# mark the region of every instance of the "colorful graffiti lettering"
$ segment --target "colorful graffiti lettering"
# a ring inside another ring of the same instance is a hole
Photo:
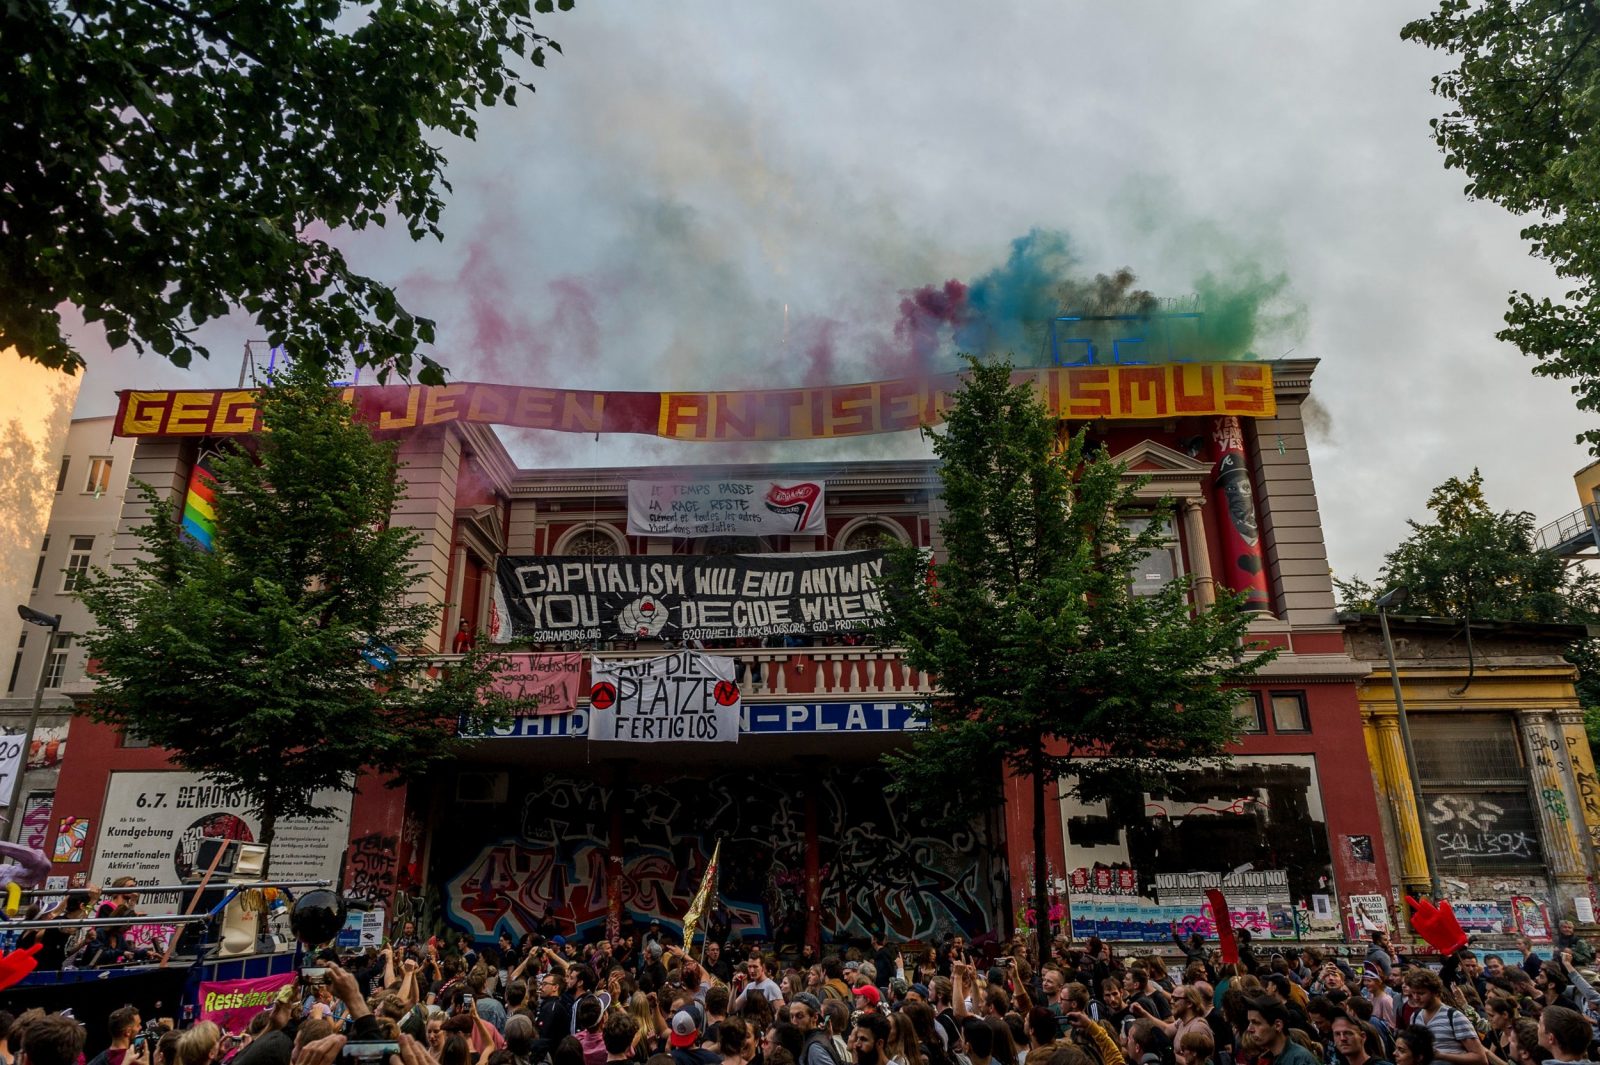
[[[822,929],[825,937],[863,937],[879,929],[898,939],[924,938],[959,929],[970,933],[993,927],[989,846],[976,830],[924,836],[886,792],[881,768],[827,770],[809,778],[731,775],[689,782],[634,783],[615,791],[594,781],[548,778],[531,786],[497,838],[437,859],[447,871],[446,903],[450,917],[480,939],[508,931],[517,936],[538,926],[548,909],[559,925],[579,931],[605,927],[609,877],[615,874],[622,911],[636,919],[681,922],[714,843],[722,840],[721,895],[733,913],[733,931],[792,941],[804,930],[805,788],[812,789],[818,829]],[[612,803],[621,803],[624,843],[620,870],[608,861]],[[678,796],[693,795],[693,817]]]

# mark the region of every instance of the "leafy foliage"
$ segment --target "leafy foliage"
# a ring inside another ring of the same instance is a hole
[[[1162,520],[1136,530],[1123,519],[1151,513],[1122,465],[1089,448],[1083,432],[1058,442],[1057,425],[1028,386],[1012,386],[1009,366],[974,362],[941,432],[929,432],[940,469],[946,515],[940,524],[948,560],[935,566],[910,547],[893,553],[885,571],[882,640],[903,647],[910,663],[937,676],[943,695],[928,706],[929,723],[909,751],[888,756],[900,790],[912,798],[958,793],[980,802],[994,800],[1000,764],[1053,781],[1072,776],[1076,792],[1088,799],[1153,782],[1172,767],[1219,756],[1236,734],[1233,686],[1248,680],[1274,653],[1241,650],[1249,619],[1238,598],[1225,594],[1203,611],[1190,607],[1187,581],[1174,581],[1155,596],[1133,595],[1127,564],[1162,545]],[[1170,516],[1165,502],[1156,517]]]
[[[1600,10],[1590,0],[1444,0],[1432,14],[1406,24],[1401,36],[1449,53],[1458,65],[1433,79],[1433,92],[1448,102],[1451,110],[1431,123],[1435,141],[1445,154],[1445,166],[1462,170],[1468,176],[1467,196],[1486,199],[1533,220],[1521,231],[1535,256],[1548,261],[1571,287],[1561,301],[1514,292],[1499,337],[1538,359],[1537,374],[1570,379],[1580,409],[1600,412],[1600,217],[1593,207],[1600,199],[1600,144],[1594,100],[1600,92]],[[1600,455],[1599,428],[1580,435]]]
[[[389,515],[401,496],[393,444],[375,441],[328,384],[328,370],[299,361],[259,395],[265,431],[250,450],[234,449],[214,461],[216,530],[213,552],[201,551],[181,536],[172,503],[142,485],[152,518],[137,530],[145,552],[132,564],[89,574],[77,592],[99,624],[85,640],[101,671],[90,712],[96,719],[128,730],[172,751],[175,763],[241,791],[261,814],[266,842],[278,817],[317,814],[313,793],[322,788],[352,789],[362,768],[411,775],[458,751],[458,718],[474,731],[499,720],[501,701],[480,699],[498,663],[481,652],[443,673],[433,670],[419,651],[440,622],[435,607],[407,600],[417,576],[408,558],[419,540],[414,531],[389,526]]]
[[[443,368],[416,348],[433,340],[435,324],[402,308],[390,286],[354,272],[321,233],[327,228],[383,226],[392,212],[414,239],[440,236],[445,157],[429,136],[475,137],[478,108],[514,102],[530,71],[560,46],[535,31],[527,0],[345,0],[193,2],[186,0],[9,1],[0,8],[0,270],[0,344],[47,365],[73,370],[84,362],[62,330],[59,306],[73,304],[91,322],[103,322],[111,346],[151,350],[182,367],[208,352],[193,338],[199,325],[241,306],[291,355],[333,365],[358,363],[409,375],[418,359],[418,380],[438,384]],[[554,10],[554,0],[536,0],[539,13]]]
[[[1434,518],[1430,522],[1407,521],[1412,533],[1385,557],[1378,588],[1358,577],[1335,581],[1343,609],[1370,613],[1376,598],[1386,589],[1404,585],[1408,594],[1400,611],[1406,614],[1479,620],[1600,624],[1600,576],[1582,567],[1566,567],[1560,558],[1537,548],[1535,518],[1530,512],[1493,511],[1484,497],[1481,473],[1476,469],[1466,478],[1451,477],[1431,492],[1426,503]],[[1600,707],[1600,649],[1592,639],[1578,640],[1565,654],[1579,669],[1578,694],[1585,707]]]
[[[1430,522],[1407,521],[1411,534],[1386,556],[1379,589],[1358,578],[1336,581],[1344,609],[1369,610],[1382,589],[1402,585],[1407,589],[1405,614],[1490,620],[1541,622],[1581,620],[1600,615],[1600,582],[1586,570],[1566,568],[1559,557],[1537,549],[1535,517],[1529,512],[1493,512],[1483,494],[1481,473],[1476,469],[1466,478],[1451,477],[1431,492],[1426,504],[1434,519]]]

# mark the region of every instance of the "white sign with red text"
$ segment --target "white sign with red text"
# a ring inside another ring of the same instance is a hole
[[[796,480],[691,480],[679,481],[629,480],[628,485],[628,533],[634,535],[689,537],[739,536],[818,535],[825,531],[824,508],[825,485],[821,480],[800,479]]]

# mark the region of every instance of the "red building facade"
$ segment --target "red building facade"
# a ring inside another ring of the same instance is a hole
[[[1028,781],[1007,780],[1005,806],[957,834],[929,832],[887,791],[880,755],[903,744],[934,681],[908,668],[894,652],[844,636],[744,642],[715,653],[735,660],[744,710],[737,744],[601,744],[587,740],[587,699],[569,713],[520,719],[432,777],[395,789],[365,778],[343,822],[296,828],[304,872],[326,868],[363,901],[404,909],[431,884],[447,921],[481,939],[530,930],[547,911],[579,933],[603,928],[608,917],[680,920],[715,843],[722,841],[721,890],[742,932],[783,941],[859,938],[881,928],[899,940],[1006,930],[1027,917],[1032,829]],[[1050,877],[1079,934],[1163,940],[1172,922],[1206,932],[1211,916],[1198,900],[1205,887],[1222,885],[1238,921],[1264,936],[1340,938],[1352,932],[1350,898],[1386,894],[1389,878],[1356,694],[1363,669],[1348,657],[1338,624],[1299,409],[1316,364],[1311,360],[1273,364],[1276,415],[1228,424],[1208,416],[1096,423],[1094,432],[1147,483],[1145,495],[1178,501],[1169,546],[1137,567],[1136,584],[1192,577],[1196,599],[1206,601],[1219,581],[1258,597],[1252,637],[1280,648],[1280,656],[1240,698],[1247,729],[1231,771],[1186,777],[1167,792],[1114,808],[1087,808],[1064,795],[1049,811]],[[441,652],[462,625],[480,638],[494,627],[496,567],[502,557],[685,558],[724,554],[794,555],[864,549],[890,539],[940,552],[938,478],[932,463],[867,461],[805,466],[683,466],[666,469],[519,470],[490,429],[446,423],[401,437],[408,491],[394,518],[420,533],[418,596],[438,607]],[[160,854],[216,812],[140,813],[168,766],[163,755],[80,719],[56,797],[62,874],[162,876]],[[627,521],[628,481],[651,478],[694,482],[778,478],[821,484],[826,524],[807,535],[689,538],[630,534]],[[134,457],[133,476],[181,492],[199,445],[192,438],[145,436]],[[582,644],[580,693],[596,665],[643,656],[661,644]],[[177,833],[137,848],[128,836],[159,829]],[[128,503],[119,550],[143,513]]]

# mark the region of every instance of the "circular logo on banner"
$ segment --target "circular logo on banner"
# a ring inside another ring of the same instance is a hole
[[[592,707],[601,710],[608,709],[615,704],[617,694],[615,686],[609,682],[599,682],[591,687],[590,698]]]
[[[669,622],[670,610],[666,604],[647,596],[634,601],[617,613],[617,623],[619,631],[625,637],[645,638],[658,636]]]
[[[717,704],[724,706],[730,706],[739,701],[740,692],[736,682],[724,680],[716,683],[713,694]]]

